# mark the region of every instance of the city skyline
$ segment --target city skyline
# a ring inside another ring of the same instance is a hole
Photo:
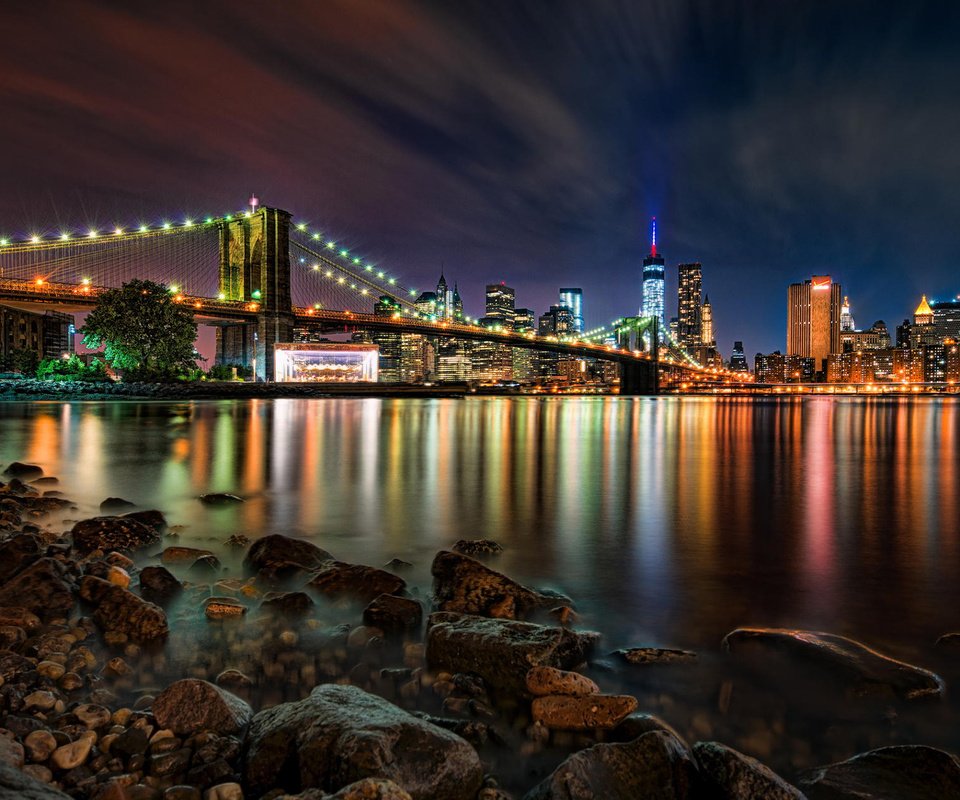
[[[253,192],[341,235],[350,247],[402,274],[411,286],[428,286],[442,263],[461,276],[461,292],[475,296],[486,281],[506,279],[531,306],[547,308],[557,286],[581,286],[589,299],[587,327],[636,311],[649,216],[658,216],[668,299],[676,290],[676,264],[700,261],[710,277],[718,345],[725,356],[736,338],[752,353],[782,347],[783,285],[804,275],[830,274],[854,293],[861,314],[893,325],[909,311],[907,297],[955,295],[953,220],[960,202],[946,190],[958,177],[951,90],[960,74],[960,56],[954,47],[960,10],[932,4],[878,8],[861,3],[799,4],[786,16],[775,8],[735,6],[733,13],[687,3],[560,5],[534,29],[522,24],[523,5],[463,3],[453,7],[397,2],[389,12],[346,3],[329,13],[280,7],[266,19],[253,8],[206,6],[184,14],[172,5],[78,3],[46,15],[43,5],[8,8],[9,25],[19,33],[0,54],[6,124],[0,138],[11,158],[6,178],[17,191],[0,198],[0,228],[11,235],[38,226],[108,224],[134,216],[223,211]],[[288,41],[291,28],[315,44],[308,53]],[[106,46],[120,36],[124,48]]]

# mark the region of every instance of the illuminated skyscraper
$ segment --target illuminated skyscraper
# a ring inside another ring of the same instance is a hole
[[[701,307],[701,344],[706,347],[714,349],[716,345],[713,327],[712,306],[707,295]]]
[[[856,330],[855,321],[851,312],[851,308],[848,297],[844,296],[842,306],[841,304],[840,325],[841,332],[853,331]]]
[[[840,321],[842,288],[828,276],[814,276],[808,281],[789,285],[788,291],[787,338],[787,355],[796,355],[814,359],[816,371],[824,371],[826,362],[830,354],[840,352]]]
[[[582,333],[584,329],[584,321],[582,307],[582,288],[562,288],[559,290],[560,298],[560,305],[569,308],[573,314],[574,326],[574,331],[578,333]]]
[[[702,283],[702,265],[698,262],[678,265],[678,309],[676,338],[679,344],[689,352],[693,352],[703,341],[701,311]]]
[[[742,341],[735,341],[733,347],[730,362],[730,366],[731,370],[739,372],[748,372],[748,367]]]
[[[642,304],[640,313],[642,317],[656,317],[659,333],[659,338],[663,339],[665,330],[664,313],[665,259],[657,253],[656,244],[656,221],[654,216],[651,223],[651,252],[643,259]]]
[[[487,285],[486,289],[485,318],[496,322],[504,327],[509,328],[513,325],[515,309],[515,290],[501,281],[500,283]]]

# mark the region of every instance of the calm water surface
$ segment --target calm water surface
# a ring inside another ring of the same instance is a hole
[[[949,400],[500,398],[460,400],[356,399],[195,402],[78,402],[0,403],[0,461],[29,460],[62,479],[64,491],[90,515],[107,495],[123,497],[166,512],[171,523],[185,526],[180,543],[213,546],[233,533],[307,536],[343,560],[380,564],[395,556],[413,562],[424,586],[433,553],[459,538],[492,537],[506,547],[498,566],[516,577],[563,591],[617,644],[645,643],[710,648],[735,625],[762,624],[816,627],[911,648],[960,626],[960,487],[960,405]],[[199,493],[231,491],[248,498],[243,506],[210,509],[195,500]]]

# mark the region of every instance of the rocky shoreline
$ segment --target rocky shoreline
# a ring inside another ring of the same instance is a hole
[[[944,678],[838,635],[798,630],[739,628],[722,642],[723,673],[714,686],[697,673],[700,654],[682,649],[638,646],[609,650],[601,634],[580,627],[574,599],[520,584],[493,567],[500,548],[487,540],[460,540],[433,558],[430,586],[411,585],[403,576],[410,565],[396,559],[383,567],[343,562],[312,542],[272,533],[252,542],[235,535],[222,546],[243,556],[239,570],[226,569],[215,551],[181,546],[160,510],[134,510],[120,498],[105,499],[100,517],[71,521],[66,531],[46,522],[75,508],[54,479],[30,464],[14,463],[0,477],[0,798],[79,798],[86,800],[222,800],[296,798],[303,800],[583,800],[587,798],[792,799],[960,797],[960,760],[941,749],[911,740],[904,719],[917,712],[936,715],[943,704]],[[736,738],[720,742],[708,715],[696,713],[680,729],[647,709],[681,702],[663,694],[661,677],[689,674],[690,702],[713,706],[721,716],[735,707],[747,720]],[[821,744],[789,740],[782,727],[811,691],[834,711]],[[873,720],[874,734],[845,736],[845,723]],[[243,502],[230,494],[197,498],[211,504]],[[937,646],[954,648],[960,636],[946,633]],[[825,747],[835,762],[813,761]]]
[[[87,400],[151,400],[265,399],[292,398],[344,397],[463,397],[469,392],[466,384],[453,384],[429,386],[378,384],[330,384],[221,381],[117,382],[54,381],[31,379],[16,380],[0,380],[0,400],[82,399]]]

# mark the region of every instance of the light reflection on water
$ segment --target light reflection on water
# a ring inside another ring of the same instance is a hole
[[[171,523],[186,525],[180,543],[210,546],[232,534],[276,532],[310,537],[343,560],[381,564],[396,556],[417,564],[412,582],[429,585],[429,564],[434,552],[460,538],[489,537],[507,549],[497,565],[515,577],[565,591],[584,609],[586,622],[607,632],[612,644],[666,644],[713,648],[726,631],[743,624],[789,624],[855,635],[907,654],[960,625],[958,567],[958,405],[948,400],[768,399],[748,400],[576,398],[555,399],[491,398],[466,400],[356,399],[193,402],[0,403],[0,461],[25,460],[41,464],[91,516],[103,498],[117,495],[166,512]],[[242,506],[208,509],[194,499],[203,492],[230,491],[248,498]]]

